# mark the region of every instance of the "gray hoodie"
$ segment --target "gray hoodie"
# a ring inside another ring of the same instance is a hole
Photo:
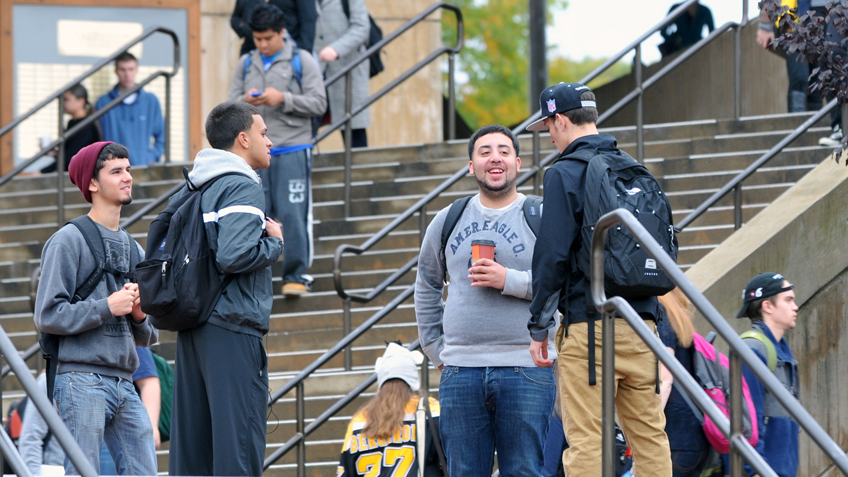
[[[282,255],[283,245],[281,238],[265,237],[264,194],[257,175],[242,158],[230,152],[216,149],[204,149],[197,154],[189,178],[195,186],[200,187],[220,175],[232,173],[218,180],[204,192],[201,203],[210,248],[214,251],[218,267],[223,273],[239,275],[227,286],[207,322],[229,330],[257,336],[267,334],[273,298],[271,266]],[[175,198],[187,192],[184,188],[174,196]]]
[[[481,205],[478,193],[468,204],[457,224],[445,249],[445,254],[441,255],[441,234],[449,207],[439,212],[428,227],[420,252],[415,292],[415,309],[422,348],[436,367],[442,364],[470,367],[534,366],[529,350],[531,340],[527,330],[527,315],[532,294],[531,262],[536,238],[523,216],[524,194],[504,209],[490,209]],[[477,239],[496,241],[495,260],[508,270],[503,291],[487,287],[472,287],[468,272],[471,262],[471,242]],[[556,356],[553,337],[556,331],[556,327],[549,329],[548,357],[552,359]],[[447,301],[443,304],[442,298],[446,269],[450,278]]]
[[[60,337],[58,373],[76,371],[116,377],[132,381],[132,375],[139,365],[135,346],[147,347],[157,342],[159,333],[146,318],[140,325],[129,317],[114,317],[107,303],[108,296],[122,287],[125,281],[108,273],[86,300],[71,304],[71,298],[96,267],[96,260],[79,229],[70,223],[55,233],[45,244],[41,259],[41,277],[37,292],[34,319],[37,329]],[[98,224],[105,248],[107,262],[114,271],[129,272],[130,246],[138,247],[142,260],[144,252],[134,240],[131,244],[124,230],[112,231]]]

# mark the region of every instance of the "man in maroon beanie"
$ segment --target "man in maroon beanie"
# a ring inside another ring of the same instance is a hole
[[[133,264],[143,257],[143,250],[120,225],[121,208],[132,201],[132,179],[127,149],[122,145],[109,142],[97,142],[80,150],[71,160],[68,168],[71,181],[92,206],[88,214],[64,226],[46,242],[41,259],[41,278],[38,288],[34,317],[37,328],[47,337],[58,339],[60,353],[52,358],[58,361],[53,396],[57,409],[95,470],[100,471],[100,451],[104,441],[121,475],[155,475],[157,471],[152,425],[145,408],[133,387],[132,376],[139,363],[136,346],[146,347],[157,342],[158,334],[140,308],[138,285],[129,281]],[[90,277],[98,277],[98,261],[85,238],[99,233],[105,256],[101,278],[93,290],[84,286]],[[72,476],[80,474],[66,456],[65,473]]]

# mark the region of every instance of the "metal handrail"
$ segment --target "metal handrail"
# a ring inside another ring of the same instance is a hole
[[[776,145],[732,179],[718,191],[700,205],[676,226],[678,230],[682,230],[693,222],[725,196],[732,190],[734,191],[734,224],[736,231],[742,226],[742,182],[780,153],[788,145],[803,134],[837,106],[837,101],[832,101],[799,126]]]
[[[344,170],[344,217],[349,218],[351,211],[350,207],[352,172],[352,118],[358,114],[443,54],[448,52],[449,70],[449,102],[448,115],[450,140],[455,138],[455,84],[454,80],[455,56],[462,50],[464,41],[464,24],[461,10],[455,5],[445,2],[436,2],[424,10],[370,48],[324,82],[327,87],[345,77],[345,109],[343,118],[334,122],[327,128],[313,138],[312,144],[316,144],[333,132],[344,126],[344,143],[345,147]],[[354,109],[352,107],[352,71],[360,64],[379,52],[386,45],[425,19],[439,8],[453,12],[457,21],[457,41],[454,47],[442,46],[365,100]]]
[[[309,435],[335,415],[377,381],[377,374],[374,373],[362,382],[355,388],[325,411],[311,423],[306,427],[301,426],[299,431],[282,446],[271,454],[264,462],[263,470],[267,470],[275,462],[287,454],[290,450],[296,446],[302,446]],[[410,351],[414,351],[420,348],[420,343],[417,339],[407,347]],[[298,465],[299,469],[298,475],[304,475],[299,459]],[[426,375],[427,366],[423,366],[423,371]]]
[[[139,36],[124,45],[113,54],[100,60],[91,68],[0,129],[0,137],[10,132],[22,122],[46,106],[51,102],[58,99],[58,138],[41,150],[34,156],[16,167],[0,178],[0,188],[34,162],[56,148],[57,182],[57,226],[61,227],[64,223],[64,176],[61,172],[65,165],[64,148],[66,141],[90,125],[96,120],[155,79],[161,76],[165,78],[164,153],[164,163],[170,162],[170,122],[171,78],[178,73],[180,65],[180,47],[178,37],[174,31],[163,27],[150,27]],[[89,115],[68,131],[64,130],[63,118],[64,114],[63,103],[60,99],[67,90],[95,73],[133,46],[157,32],[167,34],[172,40],[174,49],[173,54],[173,68],[171,72],[160,70],[126,91],[103,107]]]
[[[25,361],[36,355],[40,349],[40,345],[36,342],[24,351],[19,351],[18,353],[21,358]],[[10,373],[11,369],[10,365],[8,363],[2,367],[2,371],[0,371],[0,380],[5,377]]]
[[[602,371],[603,389],[602,393],[604,477],[612,476],[612,458],[614,450],[614,313],[618,312],[674,375],[701,410],[708,414],[731,443],[731,477],[742,476],[742,456],[762,475],[776,475],[748,443],[742,432],[742,393],[733,391],[742,389],[742,364],[746,364],[759,380],[843,473],[848,476],[848,457],[790,392],[742,340],[736,332],[632,214],[623,209],[616,209],[602,216],[595,227],[592,243],[591,285],[594,305],[603,314]],[[604,288],[604,249],[607,231],[616,224],[623,224],[633,237],[687,297],[729,346],[730,372],[730,423],[718,410],[690,375],[670,353],[629,304],[621,296],[607,299]]]
[[[30,400],[44,419],[49,429],[55,437],[78,472],[85,477],[96,477],[97,473],[51,403],[43,390],[39,388],[35,378],[30,373],[28,367],[15,348],[4,329],[0,325],[0,352],[6,359],[22,385]],[[12,443],[4,430],[0,435],[0,448],[7,459],[11,458],[10,464],[17,475],[31,477],[31,474],[14,446],[8,446]]]

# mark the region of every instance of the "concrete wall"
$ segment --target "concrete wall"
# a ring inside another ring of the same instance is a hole
[[[732,118],[734,113],[734,32],[727,32],[698,52],[653,86],[646,90],[644,98],[644,120],[646,124],[705,119]],[[748,116],[786,112],[788,80],[784,60],[776,55],[760,48],[755,42],[757,22],[753,21],[742,31],[742,116]],[[635,88],[635,80],[632,74],[595,89],[601,114]],[[605,127],[635,124],[635,101],[604,123]],[[649,78],[677,56],[676,55],[643,69],[643,81]]]
[[[441,65],[447,61],[444,57],[418,73],[371,107],[372,124],[368,129],[369,145],[382,146],[437,142],[442,140],[442,88]],[[203,121],[212,108],[226,98],[233,69],[237,61],[241,41],[231,29],[229,21],[236,0],[201,0],[202,59],[201,63],[202,113]],[[441,45],[441,15],[437,13],[398,38],[383,50],[382,57],[386,69],[369,82],[372,95]],[[369,11],[386,36],[431,4],[431,0],[366,0]],[[319,145],[322,151],[341,149],[340,134],[334,134]]]
[[[848,168],[843,160],[840,164],[829,158],[688,271],[687,276],[739,332],[748,328],[749,321],[733,319],[741,306],[741,291],[749,279],[759,272],[770,271],[781,273],[796,286],[796,300],[800,307],[796,329],[787,333],[787,339],[798,361],[801,381],[801,402],[843,450],[848,448],[848,365],[848,326],[848,310],[845,306],[845,298],[848,294],[848,256],[845,252],[845,238],[848,233],[848,210],[843,201],[848,193]],[[826,475],[830,462],[806,434],[802,432],[800,477]],[[695,323],[700,332],[705,333],[711,329],[702,317]]]

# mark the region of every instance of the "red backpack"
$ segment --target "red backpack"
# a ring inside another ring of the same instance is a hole
[[[692,372],[697,382],[724,414],[729,417],[729,360],[725,355],[717,351],[710,341],[694,332],[693,341],[693,349]],[[694,404],[686,392],[675,382],[676,387],[701,424],[707,439],[717,452],[723,454],[729,453],[730,447],[728,440],[715,423]],[[751,445],[755,446],[759,439],[756,409],[753,403],[747,383],[743,376],[742,380],[743,394],[743,434]]]

